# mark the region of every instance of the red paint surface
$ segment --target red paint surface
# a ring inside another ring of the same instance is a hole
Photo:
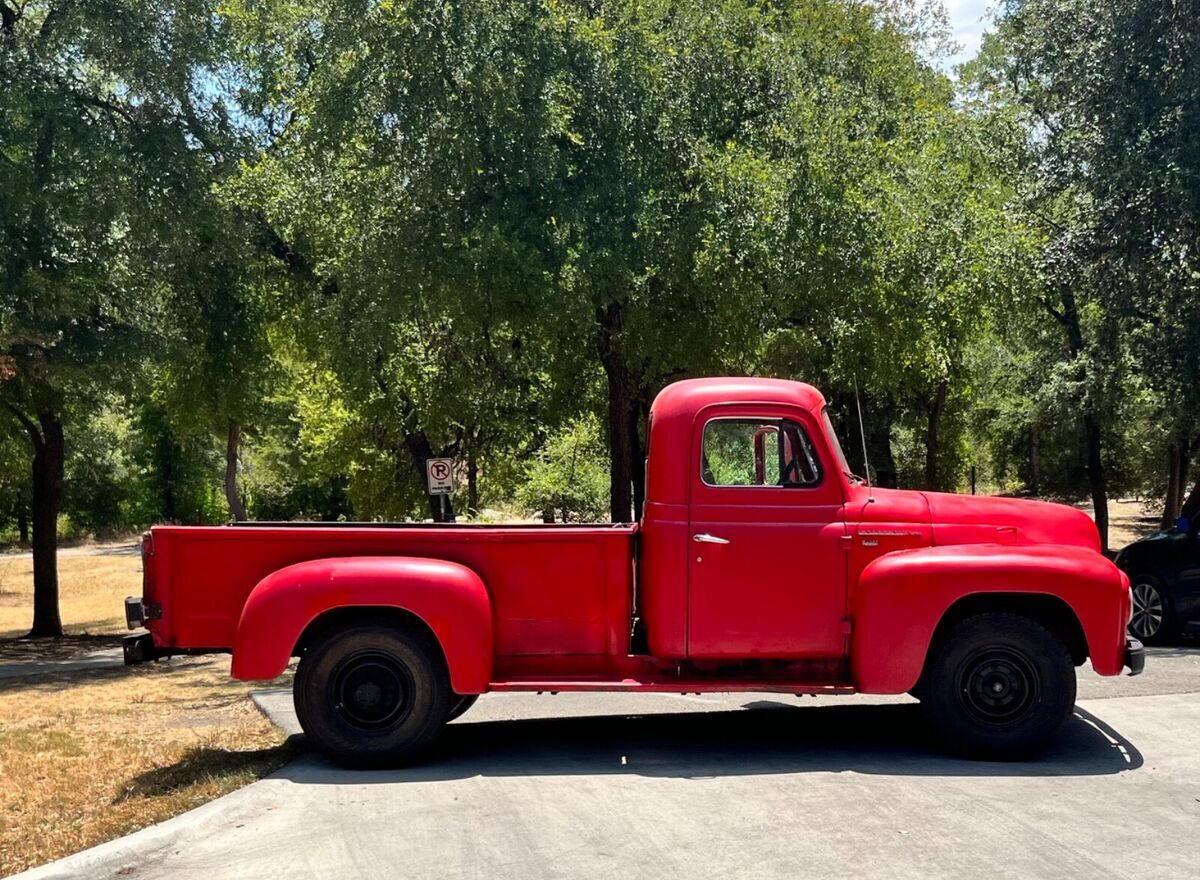
[[[460,564],[437,559],[362,556],[350,558],[325,558],[294,564],[273,572],[255,586],[244,604],[234,639],[232,673],[235,678],[260,679],[281,675],[300,634],[324,613],[349,605],[404,609],[424,621],[437,638],[445,654],[454,690],[464,694],[484,692],[491,679],[493,651],[492,610],[489,594],[476,572]]]
[[[831,457],[818,450],[825,478],[815,487],[753,486],[711,486],[701,479],[701,441],[704,425],[715,418],[789,419],[802,425],[811,438],[821,431],[816,416],[798,401],[791,404],[755,402],[724,402],[702,406],[694,413],[688,472],[690,535],[709,534],[730,542],[726,544],[691,544],[688,559],[688,657],[822,657],[841,653],[845,644],[840,624],[845,615],[845,554],[840,537],[845,533],[842,481]]]
[[[1128,581],[1099,552],[1096,530],[1085,514],[1057,504],[866,488],[846,478],[821,426],[822,396],[810,386],[776,379],[707,379],[676,383],[659,394],[651,413],[646,507],[640,529],[632,526],[155,527],[146,568],[145,598],[164,609],[150,629],[160,647],[230,649],[238,678],[270,678],[282,670],[305,628],[326,611],[353,606],[402,608],[424,620],[443,645],[455,690],[753,690],[898,693],[913,687],[939,620],[957,600],[974,593],[1054,595],[1080,620],[1094,668],[1105,676],[1121,672],[1129,607]],[[700,477],[701,436],[708,419],[790,419],[807,430],[825,477],[814,487],[710,487]],[[630,654],[636,566],[638,614],[644,625],[650,654]],[[724,538],[728,544],[697,544],[699,532]]]
[[[1118,675],[1122,669],[1129,596],[1128,580],[1101,554],[1072,546],[1038,546],[960,545],[894,552],[877,559],[868,565],[854,594],[853,611],[855,623],[850,666],[855,687],[862,692],[890,694],[906,692],[917,683],[931,637],[941,617],[956,601],[970,594],[1034,594],[1062,598],[1081,622],[1094,669],[1102,675]]]

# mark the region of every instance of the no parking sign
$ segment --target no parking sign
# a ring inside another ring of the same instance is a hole
[[[426,460],[428,493],[432,495],[442,495],[451,494],[453,487],[453,460],[448,458],[436,458]]]

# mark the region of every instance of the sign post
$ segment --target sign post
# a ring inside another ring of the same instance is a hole
[[[440,520],[444,522],[449,520],[446,514],[445,497],[451,494],[453,490],[453,460],[449,458],[434,458],[426,460],[426,470],[428,493],[432,496],[438,496],[439,502]]]

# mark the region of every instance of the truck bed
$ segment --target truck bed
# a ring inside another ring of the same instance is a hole
[[[314,559],[356,556],[404,556],[449,560],[473,569],[487,586],[494,609],[496,658],[544,655],[589,657],[624,655],[628,651],[636,526],[552,525],[470,525],[283,523],[254,523],[211,527],[158,526],[152,529],[146,543],[144,598],[161,607],[161,617],[148,623],[159,647],[192,650],[231,649],[242,607],[258,581],[285,566]]]

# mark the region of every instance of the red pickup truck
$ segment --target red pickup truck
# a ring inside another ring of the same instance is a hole
[[[773,692],[800,694],[912,694],[920,699],[949,747],[976,757],[1017,757],[1031,754],[1052,738],[1073,710],[1076,668],[1088,660],[1101,676],[1142,671],[1143,650],[1126,632],[1131,606],[1128,578],[1100,553],[1097,530],[1084,512],[1042,502],[872,488],[847,465],[818,390],[784,380],[727,378],[676,382],[657,396],[650,415],[645,510],[641,523],[624,525],[475,525],[259,523],[214,527],[155,526],[144,538],[144,595],[125,604],[129,624],[149,632],[128,637],[125,656],[130,664],[177,653],[231,652],[234,678],[271,679],[300,657],[293,690],[298,717],[311,743],[351,765],[410,761],[430,744],[444,724],[488,691]]]

